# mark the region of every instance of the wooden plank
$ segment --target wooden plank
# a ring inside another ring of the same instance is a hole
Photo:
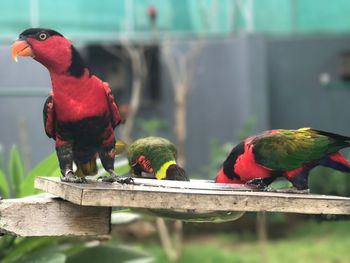
[[[197,211],[257,211],[280,212],[315,214],[350,214],[350,198],[335,196],[329,196],[313,194],[299,194],[268,192],[261,192],[249,190],[245,191],[238,191],[233,188],[230,190],[194,189],[182,187],[180,188],[161,186],[157,181],[158,186],[140,185],[136,179],[136,185],[121,185],[117,183],[111,184],[99,182],[93,182],[86,184],[76,184],[60,182],[59,178],[43,177],[38,177],[35,182],[36,188],[48,191],[52,194],[59,196],[71,202],[85,206],[101,206],[120,207],[143,208]],[[63,191],[81,191],[80,199],[75,195]],[[197,180],[192,180],[188,184],[195,184]]]
[[[48,197],[31,197],[16,199],[5,199],[0,201],[0,233],[8,233],[21,236],[58,236],[73,235],[77,236],[88,235],[101,235],[108,234],[110,230],[110,223],[111,209],[107,207],[82,207],[58,198]]]
[[[162,187],[172,188],[189,189],[215,190],[232,191],[232,190],[239,191],[257,191],[257,188],[253,186],[249,186],[241,184],[231,184],[215,183],[214,180],[206,180],[196,179],[189,181],[185,181],[163,180],[154,180],[139,178],[135,178],[135,185],[149,186]]]
[[[57,188],[57,184],[51,182],[60,182],[60,178],[51,178],[55,180],[41,180],[41,177],[37,177],[35,181],[35,187],[44,191],[51,194],[54,192],[56,196],[60,197],[63,199],[68,200],[76,204],[80,204],[83,190],[79,185],[71,184],[62,184],[58,187]],[[40,185],[40,187],[37,187],[38,182]]]

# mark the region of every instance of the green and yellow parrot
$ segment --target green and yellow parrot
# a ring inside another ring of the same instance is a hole
[[[182,181],[188,181],[187,177],[184,170],[176,163],[177,151],[175,145],[168,140],[164,138],[158,137],[145,137],[147,138],[142,138],[135,141],[131,144],[128,150],[128,159],[131,169],[131,173],[137,177],[141,177],[142,173],[143,172],[151,174],[157,179],[177,180]]]

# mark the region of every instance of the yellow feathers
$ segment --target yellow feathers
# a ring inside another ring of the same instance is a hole
[[[115,144],[115,154],[118,155],[122,153],[126,148],[126,143],[119,139],[118,139]]]
[[[75,173],[75,175],[80,177],[90,175],[96,175],[97,173],[97,171],[96,158],[92,158],[89,162],[82,164],[77,163],[77,170]]]
[[[174,164],[176,164],[176,162],[174,161],[169,161],[165,163],[164,163],[156,174],[156,178],[160,180],[166,178],[166,172],[169,167],[170,166]]]
[[[96,175],[98,170],[97,168],[96,161],[96,157],[94,157],[86,163],[80,164],[82,163],[77,163],[77,171],[76,169],[75,175],[80,177],[92,175]],[[122,140],[118,139],[115,144],[115,151],[116,155],[118,155],[125,151],[126,145]]]

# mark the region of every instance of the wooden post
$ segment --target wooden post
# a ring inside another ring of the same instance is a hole
[[[267,227],[266,212],[262,211],[257,213],[256,222],[256,227],[259,244],[260,256],[261,260],[259,261],[262,263],[266,263],[268,262],[267,245],[268,242]]]

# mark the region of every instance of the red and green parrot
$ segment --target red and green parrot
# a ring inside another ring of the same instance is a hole
[[[187,177],[184,170],[176,163],[177,151],[175,145],[168,140],[164,138],[158,137],[146,137],[137,140],[132,143],[129,147],[128,152],[128,159],[131,169],[131,173],[137,177],[141,177],[143,172],[150,174],[157,179],[162,179],[184,181],[188,181]]]
[[[265,188],[278,177],[284,177],[290,181],[297,190],[308,190],[308,178],[310,170],[319,165],[332,168],[346,173],[350,173],[350,163],[342,155],[339,150],[350,146],[350,137],[340,135],[310,128],[302,128],[295,130],[278,129],[266,131],[256,135],[247,138],[233,149],[223,164],[217,175],[216,180],[217,183],[244,183],[256,185],[260,188]]]
[[[44,105],[44,125],[47,136],[55,140],[56,150],[62,175],[61,180],[67,182],[74,182],[79,183],[86,182],[85,175],[93,175],[97,173],[96,158],[99,157],[104,168],[110,174],[101,181],[127,183],[132,182],[131,177],[119,177],[114,173],[115,145],[115,139],[114,130],[122,121],[112,93],[108,85],[90,72],[84,63],[81,57],[69,40],[54,30],[39,28],[31,28],[22,32],[12,46],[12,55],[16,62],[18,56],[30,56],[48,69],[52,84],[52,90]],[[73,172],[73,160],[78,167],[77,172]]]

